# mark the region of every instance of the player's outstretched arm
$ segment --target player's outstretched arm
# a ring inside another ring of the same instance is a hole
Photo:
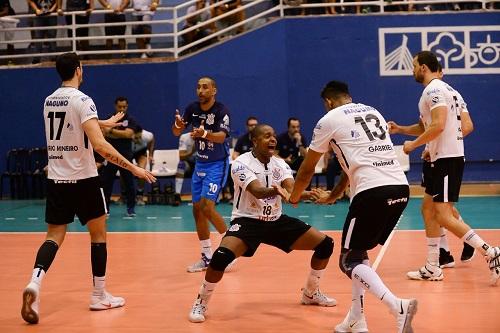
[[[92,118],[83,123],[82,126],[93,148],[108,161],[117,165],[122,168],[126,169],[133,173],[134,175],[151,183],[157,180],[150,172],[135,165],[130,162],[124,157],[110,144],[106,141],[99,126],[97,118]]]
[[[111,128],[115,127],[123,125],[122,124],[122,122],[118,122],[125,116],[125,113],[121,112],[120,112],[112,116],[108,119],[104,120],[98,120],[99,126],[102,128]]]
[[[315,169],[316,165],[323,154],[315,151],[309,148],[304,160],[301,165],[298,171],[295,179],[295,183],[290,197],[290,203],[294,204],[298,202],[302,196],[304,191],[308,186],[314,174]]]
[[[424,131],[425,129],[423,124],[420,119],[418,123],[411,125],[400,125],[393,121],[389,121],[387,122],[389,133],[390,134],[401,134],[413,136],[417,136],[421,135]]]
[[[349,182],[348,176],[342,171],[339,182],[332,191],[316,191],[315,195],[317,198],[314,203],[323,204],[330,204],[335,203],[336,200],[342,197],[347,186]]]

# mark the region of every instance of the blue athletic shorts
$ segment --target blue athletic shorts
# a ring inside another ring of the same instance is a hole
[[[213,162],[195,162],[195,169],[192,176],[192,202],[195,203],[200,201],[202,197],[217,202],[218,200],[220,191],[222,190],[226,182],[229,170],[229,159],[226,159]]]

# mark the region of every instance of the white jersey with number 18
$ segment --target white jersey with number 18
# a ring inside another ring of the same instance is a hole
[[[373,107],[362,104],[349,103],[331,110],[319,120],[314,130],[312,141],[308,148],[320,153],[327,152],[330,143],[344,171],[348,176],[350,181],[351,201],[357,193],[371,188],[388,185],[408,185],[407,179],[401,168],[389,136],[387,123],[381,114]]]
[[[48,178],[56,180],[79,180],[97,176],[98,175],[93,154],[93,149],[82,127],[83,123],[90,119],[98,117],[96,108],[92,99],[84,94],[76,88],[66,87],[62,87],[46,98],[44,105],[44,115],[45,127],[48,155]]]

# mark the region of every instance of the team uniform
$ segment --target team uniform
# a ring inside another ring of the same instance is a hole
[[[232,221],[226,235],[239,238],[247,244],[248,249],[244,256],[252,257],[259,245],[263,243],[274,246],[288,253],[292,244],[302,235],[310,229],[309,225],[295,218],[282,214],[282,204],[280,195],[263,199],[256,199],[246,188],[252,181],[257,180],[263,185],[270,188],[274,184],[280,185],[285,179],[293,179],[292,171],[285,161],[273,156],[267,164],[262,163],[250,152],[241,155],[232,163],[231,174],[235,189],[235,198],[232,213]]]
[[[147,156],[148,146],[150,142],[154,139],[154,135],[150,132],[142,129],[142,133],[141,138],[138,143],[134,141],[132,143],[132,147],[133,159],[137,161],[140,157],[145,156]]]
[[[45,99],[44,110],[44,116],[48,155],[48,177],[46,211],[46,222],[50,224],[67,224],[72,222],[76,214],[83,226],[90,220],[106,214],[106,208],[103,191],[99,180],[92,147],[82,127],[83,123],[93,118],[98,118],[96,107],[92,99],[75,88],[67,87],[61,87]]]
[[[196,154],[196,159],[195,168],[192,179],[192,201],[195,203],[200,201],[202,197],[217,202],[221,190],[224,186],[226,182],[229,166],[229,145],[230,123],[230,117],[228,109],[221,103],[217,102],[207,111],[201,110],[199,102],[194,102],[187,107],[183,118],[187,124],[192,124],[193,127],[200,127],[203,121],[204,129],[208,132],[218,132],[222,131],[226,133],[226,138],[225,142],[221,144],[213,142],[203,138],[195,138]]]
[[[426,129],[431,123],[432,119],[431,111],[436,108],[444,105],[448,110],[444,132],[435,139],[428,143],[428,148],[430,155],[430,169],[427,165],[428,176],[424,174],[424,181],[427,194],[432,196],[434,202],[456,202],[458,201],[464,166],[464,154],[463,137],[461,129],[461,112],[468,112],[466,105],[461,95],[449,85],[438,79],[433,79],[424,90],[418,104],[420,113],[420,118]]]
[[[351,202],[344,226],[342,238],[342,245],[345,249],[368,250],[379,244],[384,244],[406,206],[409,199],[409,188],[407,180],[400,166],[388,133],[387,123],[380,113],[372,107],[361,104],[349,103],[328,112],[316,125],[312,141],[309,147],[313,150],[320,153],[327,153],[330,144],[338,157],[340,165],[350,180]]]

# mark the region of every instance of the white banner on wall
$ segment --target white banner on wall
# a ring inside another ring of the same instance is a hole
[[[379,40],[379,64],[380,76],[404,76],[411,75],[413,69],[412,60],[414,55],[421,50],[430,50],[437,55],[447,75],[454,74],[500,74],[500,25],[490,26],[448,26],[414,27],[379,28],[378,32]]]

